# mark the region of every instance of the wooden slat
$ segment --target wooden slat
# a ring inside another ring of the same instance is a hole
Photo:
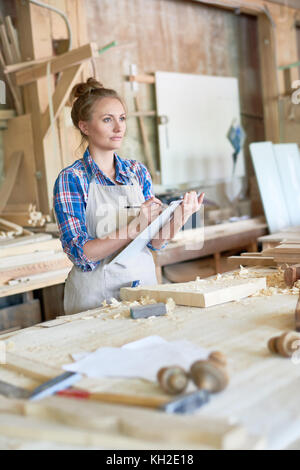
[[[16,63],[21,62],[21,56],[18,41],[16,32],[13,26],[12,21],[10,16],[6,16],[8,17],[5,17],[5,24],[8,38],[9,38],[11,45],[11,49],[13,57],[13,63]]]
[[[51,61],[51,66],[50,68],[51,74],[61,72],[70,67],[92,58],[93,57],[98,57],[98,47],[96,43],[90,43],[70,51],[57,57]],[[16,73],[16,82],[18,86],[23,86],[33,82],[40,78],[47,76],[47,62],[40,64],[35,66],[28,69],[23,70]]]
[[[34,277],[33,275],[31,280],[25,282],[21,282],[14,285],[10,285],[0,286],[0,298],[21,293],[29,292],[34,290],[41,289],[47,287],[65,283],[66,280],[70,271],[70,267],[66,269],[57,271],[50,271],[42,275]]]
[[[71,269],[72,265],[71,261],[66,257],[61,258],[63,259],[45,261],[38,263],[15,267],[3,269],[1,269],[0,276],[0,285],[5,284],[12,280],[20,278],[24,278],[24,282],[26,281],[26,277],[29,281],[31,276],[35,276],[35,279],[38,280],[42,278],[41,274],[46,273],[48,274],[52,271],[62,270],[67,268]]]
[[[23,113],[23,105],[19,90],[16,87],[13,81],[7,73],[5,79],[10,89],[15,103],[16,109],[18,115],[22,115]],[[6,67],[6,64],[3,56],[1,50],[0,52],[0,64],[4,71]]]
[[[157,178],[155,166],[150,147],[146,127],[142,116],[137,116],[138,119],[140,127],[143,145],[147,163],[148,164],[151,175],[154,182],[155,183],[157,182]],[[135,96],[135,103],[137,112],[141,111],[140,105],[140,101],[138,96]]]
[[[249,257],[245,256],[232,256],[227,259],[227,264],[229,268],[239,267],[240,265],[243,266],[275,266],[276,264],[273,257],[257,256],[253,256]]]
[[[3,185],[1,186],[0,193],[0,214],[2,213],[8,201],[15,183],[16,179],[21,163],[23,156],[23,152],[19,151],[14,152],[10,159],[9,167],[8,167]]]
[[[56,119],[67,101],[72,88],[74,85],[83,69],[83,64],[79,64],[64,71],[56,88],[53,97],[53,101],[54,119]],[[49,131],[51,123],[50,122],[50,117],[49,106],[43,115],[41,119],[41,134],[44,138]]]
[[[30,253],[47,251],[52,250],[58,251],[62,249],[61,247],[61,243],[59,239],[52,239],[45,241],[35,241],[34,237],[32,243],[27,243],[22,245],[21,243],[4,246],[0,245],[0,259],[6,257],[26,254]]]
[[[12,64],[15,62],[11,48],[8,38],[5,26],[6,25],[2,24],[0,26],[0,35],[3,49],[5,60],[7,64]]]

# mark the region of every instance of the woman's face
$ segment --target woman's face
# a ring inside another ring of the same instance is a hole
[[[94,145],[100,149],[105,150],[115,150],[120,148],[126,129],[126,113],[122,103],[117,99],[108,97],[100,99],[95,103],[92,114],[92,119],[89,121],[80,121],[79,124],[80,129],[88,136],[89,143]]]

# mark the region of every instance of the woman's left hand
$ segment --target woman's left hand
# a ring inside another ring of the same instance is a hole
[[[181,208],[183,220],[183,224],[184,222],[185,224],[192,214],[200,210],[204,197],[205,193],[201,193],[199,197],[197,197],[197,193],[194,191],[189,192],[185,193],[182,203],[179,207]]]

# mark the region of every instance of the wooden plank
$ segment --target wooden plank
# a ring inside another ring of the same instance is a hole
[[[51,32],[51,36],[53,40],[54,41],[58,40],[65,39],[68,37],[68,33],[65,21],[64,20],[60,15],[50,10],[49,15],[50,13]],[[61,11],[66,14],[67,13],[66,8],[65,0],[49,0],[48,3],[52,6],[53,6],[57,8]],[[71,28],[72,30],[72,34],[73,32],[73,28]]]
[[[23,156],[23,151],[15,151],[11,156],[9,161],[9,165],[7,169],[4,182],[0,189],[0,214],[2,213],[9,199],[16,181],[17,176],[21,163]]]
[[[13,57],[13,63],[17,63],[21,62],[21,56],[18,41],[17,35],[14,26],[13,28],[12,20],[10,16],[6,16],[5,19],[5,24],[8,38],[9,38],[11,45],[11,49]]]
[[[11,48],[8,38],[5,26],[6,25],[2,24],[0,26],[0,34],[3,50],[6,64],[12,64],[15,62]]]
[[[45,273],[49,274],[50,271],[54,271],[61,270],[69,268],[71,269],[72,265],[71,261],[65,256],[60,259],[51,260],[47,261],[43,261],[33,264],[29,264],[21,266],[6,268],[1,269],[0,276],[0,285],[5,284],[12,280],[20,278],[25,278],[24,281],[31,276],[35,275],[39,275],[38,278],[41,278],[40,274]]]
[[[138,119],[140,127],[143,145],[147,163],[154,183],[158,182],[157,180],[157,176],[154,161],[152,156],[148,138],[147,132],[144,121],[142,116],[138,116]],[[136,96],[134,97],[135,101],[136,109],[138,112],[141,111],[139,98],[140,97]]]
[[[9,87],[12,94],[16,109],[18,115],[22,115],[24,113],[22,100],[20,92],[15,85],[15,84],[12,79],[8,74],[5,74],[5,79]],[[0,64],[4,71],[6,67],[6,64],[3,56],[1,50],[0,52]]]
[[[131,449],[162,449],[166,446],[160,443],[155,440],[146,442],[141,439],[125,436],[111,431],[112,425],[116,428],[116,420],[110,420],[102,423],[102,432],[98,430],[95,431],[84,428],[74,427],[73,424],[67,425],[46,419],[20,416],[13,414],[3,414],[0,415],[0,431],[2,435],[16,439],[22,439],[34,441],[42,441],[50,443],[53,447],[53,442],[66,445],[78,446],[81,448],[102,448],[106,448]],[[199,444],[201,445],[195,445],[195,449],[208,450],[212,447]],[[175,443],[169,447],[177,448]]]
[[[57,397],[52,397],[36,404],[30,403],[26,404],[25,409],[26,415],[44,418],[54,416],[61,422],[71,424],[76,427],[81,427],[100,431],[104,428],[101,419],[105,422],[110,419],[121,425],[123,436],[144,440],[144,445],[156,440],[156,445],[160,445],[175,447],[175,443],[181,443],[184,449],[187,445],[199,446],[205,446],[221,449],[238,448],[244,445],[247,438],[247,432],[243,427],[237,424],[232,424],[226,419],[221,418],[210,419],[200,416],[189,415],[189,419],[183,416],[169,415],[152,410],[135,409],[127,406],[115,406],[91,402],[87,402]],[[147,421],[147,426],[143,425]]]
[[[268,17],[264,14],[260,14],[258,17],[258,25],[259,45],[260,59],[261,75],[263,98],[265,131],[266,139],[274,143],[280,142],[280,125],[279,118],[278,97],[279,93],[277,73],[276,52],[275,40],[273,27]]]
[[[159,286],[130,288],[121,288],[120,295],[122,300],[133,301],[148,296],[158,302],[166,302],[168,298],[172,297],[176,304],[203,308],[223,303],[241,299],[253,294],[266,287],[266,279],[262,278],[247,280],[238,278],[231,280],[201,280],[192,282],[176,284],[164,284]]]
[[[278,246],[277,246],[270,250],[268,250],[268,253],[272,253],[277,254],[281,253],[284,254],[298,254],[300,257],[300,242],[298,243],[294,243],[283,243]]]
[[[38,242],[36,239],[33,239],[33,243],[20,244],[16,244],[12,243],[12,244],[5,247],[0,244],[0,259],[6,257],[26,254],[38,252],[48,251],[50,250],[61,251],[62,249],[61,243],[59,239],[52,239],[45,241]]]
[[[227,264],[229,268],[232,268],[242,266],[275,266],[276,264],[273,257],[261,256],[253,256],[249,257],[245,256],[232,256],[228,258],[227,259]]]
[[[40,382],[45,382],[61,374],[62,370],[59,368],[44,364],[10,352],[6,352],[6,362],[3,366],[4,368],[15,371],[20,374],[22,374]]]
[[[155,76],[153,75],[137,74],[139,75],[130,75],[129,78],[129,82],[135,82],[147,84],[155,84]]]
[[[70,51],[57,57],[51,61],[51,65],[50,70],[51,74],[61,72],[74,65],[79,64],[94,57],[98,57],[98,45],[95,43],[90,43]],[[43,63],[39,64],[28,69],[22,70],[16,73],[16,82],[18,86],[23,86],[33,82],[40,78],[47,76],[47,62]]]
[[[17,176],[16,182],[10,197],[7,203],[20,203],[24,204],[25,202],[37,204],[38,199],[38,195],[36,175],[36,168],[33,156],[34,156],[34,150],[33,133],[31,117],[29,114],[17,117],[8,121],[8,128],[3,132],[4,152],[4,169],[8,168],[10,164],[10,158],[13,153],[17,151],[22,151],[24,155],[20,169]],[[25,180],[27,184],[23,184]]]
[[[51,271],[44,274],[40,274],[37,278],[24,282],[17,283],[16,285],[0,286],[0,298],[21,293],[29,292],[35,290],[41,289],[46,287],[64,283],[70,271],[70,267],[66,269],[57,271]]]
[[[83,69],[83,64],[79,64],[64,71],[56,88],[52,98],[53,102],[54,119],[56,119],[69,98],[69,95],[74,85]],[[41,134],[43,139],[49,131],[51,124],[49,106],[44,113],[41,118]]]
[[[2,249],[21,246],[33,243],[37,243],[44,242],[51,240],[52,238],[51,234],[41,233],[35,234],[31,233],[30,235],[27,235],[12,239],[13,240],[1,241],[0,239],[0,250]]]

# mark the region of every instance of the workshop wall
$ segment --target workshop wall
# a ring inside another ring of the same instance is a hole
[[[130,72],[130,64],[136,64],[139,73],[152,73],[157,70],[164,71],[238,77],[240,81],[241,109],[243,116],[243,124],[248,134],[248,141],[264,139],[262,105],[257,38],[257,21],[255,17],[243,15],[238,16],[231,12],[202,5],[175,0],[118,0],[111,1],[87,1],[88,32],[90,40],[95,41],[102,46],[116,39],[118,47],[110,49],[97,60],[98,78],[107,86],[114,87],[120,91],[125,98],[130,112],[135,110],[131,85],[125,81]],[[128,123],[128,136],[122,150],[123,156],[144,160],[137,118],[129,118]],[[154,109],[154,91],[151,85],[139,84],[139,91],[143,110]],[[156,126],[153,118],[145,118],[153,155],[158,163]]]

